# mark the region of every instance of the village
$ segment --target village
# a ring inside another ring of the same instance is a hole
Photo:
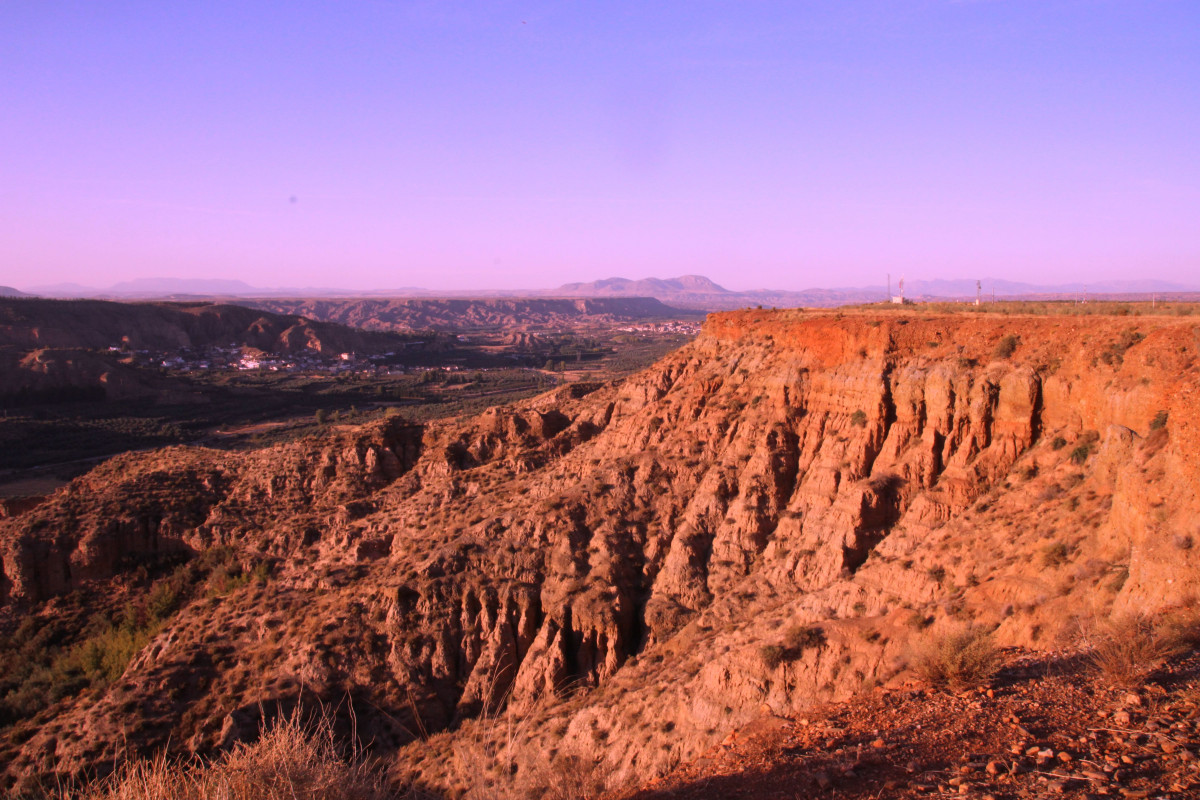
[[[125,352],[124,362],[134,366],[161,369],[176,373],[250,371],[263,371],[299,374],[386,376],[407,374],[413,369],[398,362],[401,355],[394,351],[373,355],[364,355],[353,352],[343,352],[329,355],[312,352],[283,354],[267,352],[254,347],[232,344],[203,348],[184,347],[172,352],[141,350],[125,351],[121,346],[111,346],[107,349],[112,353]],[[412,342],[409,347],[420,346],[424,342]],[[444,365],[444,369],[455,369]]]

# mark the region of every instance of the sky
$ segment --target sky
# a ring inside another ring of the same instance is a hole
[[[100,286],[150,276],[239,279],[261,287],[531,289],[616,276],[634,278],[702,274],[732,289],[879,286],[888,273],[916,279],[995,277],[1039,283],[1142,278],[1200,283],[1200,4],[1194,0],[830,0],[826,2],[405,2],[398,0],[164,3],[1,0],[0,22],[0,284],[24,288],[63,282]]]

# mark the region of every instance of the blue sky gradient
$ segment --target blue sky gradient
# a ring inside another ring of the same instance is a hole
[[[887,271],[913,278],[998,277],[1042,283],[1148,277],[1194,283],[1200,272],[1200,4],[1192,0],[911,0],[774,3],[546,3],[354,2],[59,3],[0,2],[0,283],[19,287],[67,281],[98,285],[147,276],[239,278],[260,286],[535,288],[617,275],[635,278],[700,272],[734,289],[881,284]]]

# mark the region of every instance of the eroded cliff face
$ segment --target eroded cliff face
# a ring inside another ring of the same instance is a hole
[[[420,429],[384,424],[239,457],[196,449],[123,457],[84,477],[42,507],[0,524],[3,618],[45,613],[50,598],[80,585],[119,580],[128,554],[229,546],[273,561],[273,580],[185,606],[107,691],[62,701],[52,717],[18,725],[6,745],[10,777],[110,765],[129,745],[210,751],[256,733],[261,709],[318,699],[355,712],[359,736],[395,759],[396,780],[451,790],[462,786],[454,748],[494,735],[478,715],[518,715],[527,744],[517,769],[533,773],[546,756],[597,762],[613,781],[638,781],[696,754],[765,708],[781,712],[844,696],[901,670],[909,639],[932,618],[951,617],[991,624],[1011,643],[1048,644],[1071,616],[1167,606],[1194,598],[1197,575],[1197,327],[1177,319],[827,314],[744,312],[712,315],[698,341],[618,385],[569,387],[526,403]],[[799,642],[792,628],[820,625],[819,641]],[[1002,339],[1014,336],[1011,355],[996,356]],[[763,659],[764,646],[775,646],[783,657]]]

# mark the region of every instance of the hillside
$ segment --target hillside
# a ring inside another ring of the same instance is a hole
[[[502,331],[506,332],[605,326],[623,323],[670,319],[700,319],[703,313],[669,307],[652,298],[642,296],[619,299],[576,299],[500,298],[449,299],[420,298],[376,299],[260,299],[243,301],[246,305],[285,314],[299,314],[309,318],[371,330],[406,331],[436,330],[447,331]]]
[[[337,352],[349,350],[380,351],[403,341],[399,338],[352,330],[342,326],[317,322],[301,316],[271,313],[239,306],[208,303],[124,303],[96,300],[58,300],[26,299],[0,301],[0,347],[102,349],[115,345],[133,349],[170,350],[179,348],[230,344],[250,346],[267,352]]]
[[[918,311],[882,315],[743,312],[712,315],[699,339],[622,383],[572,386],[479,416],[412,426],[397,418],[244,454],[182,448],[113,458],[30,512],[0,523],[0,636],[4,649],[0,752],[8,782],[105,770],[132,752],[211,753],[257,735],[265,720],[298,706],[325,704],[340,727],[388,760],[394,782],[452,795],[488,783],[534,788],[568,772],[601,777],[613,793],[630,792],[699,758],[763,716],[794,719],[903,678],[914,644],[929,632],[969,621],[993,631],[998,643],[1042,655],[1108,615],[1194,603],[1200,495],[1197,336],[1194,323],[1176,317],[930,316]],[[506,741],[518,724],[520,748]]]
[[[379,353],[402,347],[407,339],[397,334],[360,331],[295,315],[283,315],[239,306],[208,303],[126,303],[92,300],[0,299],[0,399],[22,392],[37,394],[75,392],[83,397],[94,390],[111,399],[160,393],[164,383],[155,375],[131,367],[124,357],[128,351],[175,353],[184,348],[247,347],[271,353],[309,354],[333,357],[340,352]]]

